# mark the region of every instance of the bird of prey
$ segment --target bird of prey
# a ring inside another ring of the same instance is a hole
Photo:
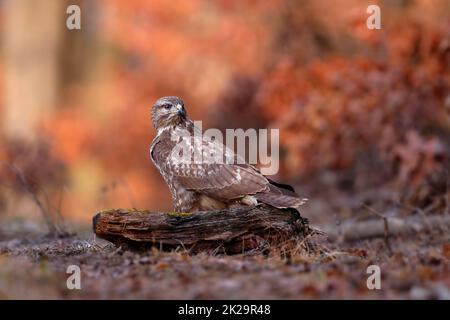
[[[200,130],[187,115],[185,109],[183,101],[177,97],[170,96],[158,99],[153,106],[151,114],[153,125],[158,132],[150,147],[150,157],[169,187],[176,212],[190,212],[223,209],[238,206],[250,206],[262,203],[279,208],[292,208],[297,209],[305,202],[295,192],[291,186],[277,183],[266,177],[255,167],[243,161],[235,161],[240,157],[220,142],[210,139],[206,139],[195,131]],[[181,133],[188,134],[188,139],[184,139],[190,151],[200,147],[203,151],[220,150],[223,154],[223,159],[230,159],[234,161],[180,161],[180,153],[174,151],[177,145],[182,142]]]

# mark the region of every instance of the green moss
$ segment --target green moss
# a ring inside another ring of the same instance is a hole
[[[192,213],[182,212],[168,212],[167,215],[169,215],[171,217],[178,217],[182,218],[184,217],[188,217],[192,215]]]
[[[136,209],[137,211],[147,214],[152,214],[153,212],[149,210],[142,210]]]
[[[114,213],[119,209],[105,209],[103,210],[98,212],[98,214],[110,214]]]

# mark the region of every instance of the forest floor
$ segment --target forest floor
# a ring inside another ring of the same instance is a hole
[[[62,238],[47,236],[21,222],[11,221],[0,224],[0,299],[81,299],[291,299],[450,299],[450,236],[448,230],[429,229],[414,235],[389,236],[389,243],[382,237],[352,241],[337,240],[321,242],[330,250],[326,256],[307,256],[300,254],[288,255],[275,252],[268,254],[213,255],[204,253],[192,255],[183,250],[164,252],[155,249],[144,252],[136,252],[124,250],[98,238],[86,227],[80,228],[74,235]],[[69,265],[78,265],[81,270],[81,290],[69,290],[66,284],[67,278],[71,275],[66,272]],[[371,265],[379,266],[381,273],[381,289],[368,290],[367,281],[369,275],[366,268]]]

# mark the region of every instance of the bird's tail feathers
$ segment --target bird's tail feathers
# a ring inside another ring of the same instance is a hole
[[[275,186],[270,186],[269,190],[259,193],[255,194],[256,199],[260,202],[267,204],[280,209],[285,208],[295,208],[297,209],[309,200],[305,198],[301,198],[296,194],[292,192],[284,192],[286,191]]]

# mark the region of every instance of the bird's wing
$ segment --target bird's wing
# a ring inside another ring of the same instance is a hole
[[[216,155],[223,161],[213,161],[203,158],[203,161],[196,161],[180,162],[175,155],[168,156],[164,164],[167,170],[169,170],[178,183],[183,187],[187,189],[196,191],[218,199],[227,200],[235,199],[249,194],[253,194],[268,190],[269,181],[257,169],[243,161],[237,162],[239,156],[221,143],[217,141],[212,141],[207,138],[195,137],[188,143],[191,143],[190,147],[194,148],[202,146],[204,156],[206,151]]]
[[[220,164],[206,164],[186,170],[178,170],[176,176],[178,182],[187,189],[192,190],[196,190],[197,192],[206,194],[214,198],[226,200],[235,199],[250,194],[254,194],[268,189],[268,182],[266,178],[254,171],[249,167],[240,165]]]

